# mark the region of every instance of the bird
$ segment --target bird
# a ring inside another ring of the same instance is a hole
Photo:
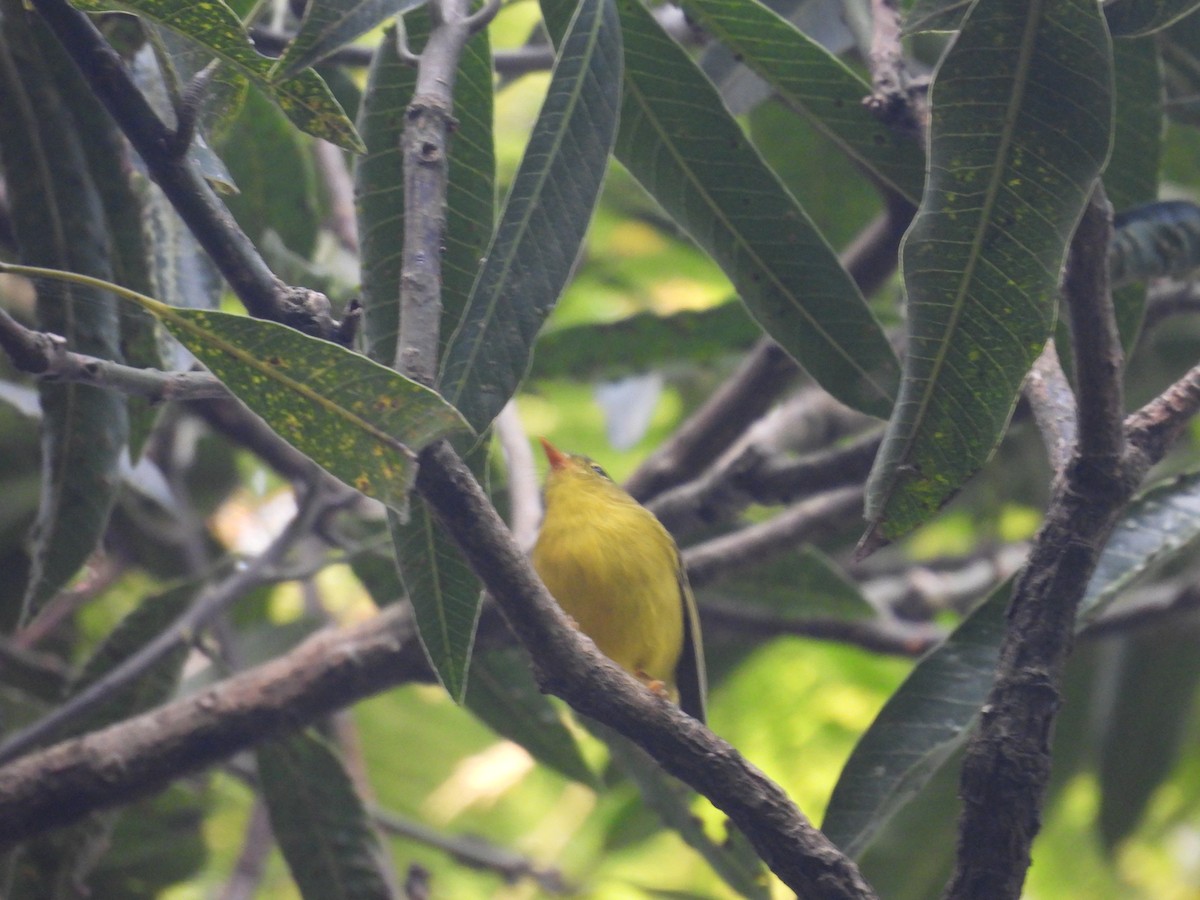
[[[563,453],[543,437],[540,441],[550,465],[544,489],[545,515],[531,556],[533,567],[553,597],[584,634],[591,638],[599,650],[651,689],[678,704],[682,710],[703,723],[706,717],[706,673],[696,604],[676,541],[653,514],[613,481],[602,467],[586,456]]]

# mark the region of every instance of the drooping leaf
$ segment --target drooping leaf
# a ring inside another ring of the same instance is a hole
[[[909,341],[900,396],[868,485],[867,515],[871,539],[895,539],[931,517],[984,462],[1003,435],[1024,377],[1054,326],[1059,275],[1071,234],[1109,151],[1112,114],[1110,45],[1097,6],[1089,0],[1002,0],[974,7],[938,69],[932,91],[931,171],[922,205],[903,243],[902,266],[908,301]]]
[[[669,776],[647,753],[622,735],[596,722],[588,721],[588,727],[607,744],[614,762],[637,786],[645,803],[655,811],[666,825],[676,831],[684,841],[701,855],[724,881],[742,896],[756,900],[766,900],[770,895],[765,868],[748,841],[730,825],[730,832],[724,842],[716,842],[706,833],[702,822],[691,812],[689,792],[685,785]]]
[[[1118,38],[1130,38],[1152,34],[1169,26],[1200,8],[1199,0],[1113,0],[1104,5],[1103,9],[1111,34]]]
[[[455,333],[451,337],[439,380],[445,395],[478,431],[486,427],[511,397],[528,368],[534,338],[561,293],[575,261],[597,199],[616,131],[621,74],[621,35],[613,0],[582,0],[562,43],[548,92],[492,240]]]
[[[273,831],[301,895],[306,898],[343,898],[347,900],[388,900],[392,896],[386,874],[384,853],[362,802],[343,763],[331,747],[312,732],[303,732],[261,745],[256,752],[260,785],[270,816]]]
[[[1114,218],[1114,236],[1109,255],[1111,277],[1114,285],[1165,276],[1184,277],[1200,267],[1200,207],[1188,201],[1161,201],[1130,209]]]
[[[647,10],[634,0],[619,0],[627,59],[616,156],[656,200],[726,272],[753,317],[829,392],[852,407],[884,418],[891,410],[899,367],[890,345],[857,288],[822,235],[768,167],[725,108],[716,91],[685,51],[666,35]],[[552,35],[559,35],[571,4],[566,0],[543,0],[543,12]]]
[[[1178,477],[1145,492],[1128,506],[1110,535],[1080,603],[1078,617],[1080,628],[1090,623],[1118,598],[1121,592],[1148,570],[1187,549],[1200,534],[1200,473],[1192,472]]]
[[[413,607],[419,638],[440,681],[454,700],[461,703],[467,688],[468,672],[480,605],[481,586],[478,578],[462,556],[458,548],[434,519],[424,500],[414,504],[405,523],[394,512],[388,516],[401,582]]]
[[[872,115],[862,101],[871,94],[871,87],[839,59],[767,7],[747,0],[687,0],[683,8],[707,31],[723,43],[740,59],[762,77],[785,103],[808,118],[837,147],[915,205],[920,199],[924,177],[925,164],[922,149],[914,137],[897,134]]]
[[[308,336],[278,323],[215,311],[180,309],[110,284],[110,291],[147,309],[235,395],[288,442],[346,484],[398,511],[404,509],[415,472],[415,451],[443,436],[468,430],[460,415],[435,392],[339,345]],[[0,270],[100,287],[104,284],[72,273],[0,264]]]
[[[591,786],[596,786],[596,777],[587,763],[572,732],[567,728],[552,701],[541,691],[532,674],[528,655],[517,646],[478,651],[472,658],[464,705],[498,734],[520,745],[536,759],[567,777]]]
[[[1200,633],[1194,623],[1177,623],[1121,637],[1109,664],[1112,704],[1104,716],[1100,735],[1098,772],[1101,797],[1099,827],[1104,843],[1110,851],[1138,825],[1152,796],[1177,762],[1195,704],[1195,690],[1200,681],[1200,655],[1195,652]]]
[[[74,269],[111,279],[112,269],[104,210],[82,146],[90,137],[80,131],[54,84],[54,70],[72,64],[36,22],[17,6],[5,10],[0,48],[0,145],[12,223],[24,262]],[[127,439],[128,423],[123,396],[81,384],[55,384],[39,383],[42,414],[42,493],[33,537],[31,567],[21,606],[27,620],[79,570],[102,536],[118,487],[118,463]],[[118,315],[113,299],[94,287],[47,285],[39,284],[37,314],[39,328],[64,337],[71,350],[104,358],[120,360]]]
[[[821,830],[849,856],[858,857],[889,818],[915,796],[963,742],[992,684],[1011,587],[1011,581],[995,591],[961,623],[943,643],[924,657],[892,696],[859,741],[843,769],[831,797]]]
[[[566,327],[546,333],[539,338],[531,372],[533,378],[567,378],[587,381],[648,371],[675,359],[706,363],[747,348],[762,335],[762,329],[748,316],[742,304],[726,303],[703,311],[685,311],[664,316],[649,312],[639,313],[618,321]]]
[[[72,5],[87,12],[119,10],[135,13],[174,31],[204,46],[218,59],[239,71],[276,103],[297,128],[316,137],[321,137],[350,151],[359,152],[363,150],[361,139],[321,78],[311,69],[285,80],[274,80],[272,76],[273,61],[255,51],[237,15],[221,0],[197,3],[179,0],[75,0]]]
[[[1163,93],[1162,70],[1155,39],[1115,41],[1113,45],[1115,101],[1114,136],[1112,153],[1104,174],[1104,189],[1117,214],[1156,199],[1163,148]],[[1143,284],[1114,288],[1113,299],[1119,331],[1126,354],[1132,351],[1140,331],[1147,291]]]
[[[426,0],[323,0],[308,3],[299,30],[271,72],[272,80],[285,80],[295,76],[302,70],[315,64],[351,41],[369,31],[390,17],[423,4]]]
[[[313,254],[320,223],[314,200],[317,193],[317,179],[310,149],[300,139],[283,114],[260,94],[251,93],[224,139],[216,145],[239,191],[226,199],[227,206],[251,240],[260,246],[268,230],[275,231],[288,249],[306,258]]]

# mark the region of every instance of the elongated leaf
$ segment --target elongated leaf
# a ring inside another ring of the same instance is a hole
[[[621,72],[621,35],[613,0],[582,0],[563,42],[548,91],[483,265],[475,281],[461,321],[448,346],[440,380],[444,394],[479,431],[488,425],[511,397],[528,368],[533,339],[561,293],[575,261],[599,193],[615,135]]]
[[[722,103],[717,92],[686,52],[667,36],[637,0],[618,0],[626,51],[626,64],[616,156],[656,200],[726,272],[754,319],[826,389],[847,405],[881,417],[889,415],[898,379],[898,364],[888,341],[857,288],[809,217],[764,162]],[[570,0],[543,0],[543,12],[552,35],[559,35]]]
[[[1170,773],[1186,740],[1195,702],[1195,691],[1200,679],[1200,654],[1195,653],[1200,632],[1194,623],[1174,622],[1167,626],[1122,637],[1115,656],[1109,660],[1115,699],[1104,720],[1099,749],[1099,779],[1101,791],[1100,830],[1106,846],[1111,850],[1138,825],[1155,790]]]
[[[689,791],[684,785],[667,774],[645,751],[612,729],[589,720],[588,727],[608,745],[614,762],[638,787],[645,803],[656,812],[667,826],[677,831],[682,839],[702,856],[722,879],[743,897],[765,900],[770,895],[764,866],[744,836],[732,829],[725,842],[719,843],[709,837],[700,820],[691,812]]]
[[[565,378],[581,380],[616,377],[650,370],[676,359],[705,363],[747,348],[763,333],[740,303],[726,303],[708,310],[681,312],[666,316],[644,312],[613,322],[573,326],[549,332],[539,338],[531,375],[535,378]]]
[[[272,78],[276,80],[291,78],[393,16],[423,4],[426,0],[321,0],[306,5],[304,18],[298,32],[285,53],[272,70]]]
[[[918,141],[888,129],[861,101],[871,94],[871,87],[830,52],[768,8],[752,0],[687,0],[683,7],[704,28],[733,51],[737,58],[762,77],[785,103],[804,115],[845,153],[915,205],[920,199],[924,180],[925,160]]]
[[[301,895],[309,900],[340,897],[344,900],[389,900],[391,895],[384,867],[384,854],[362,802],[341,760],[328,744],[311,732],[305,732],[262,745],[256,752],[261,789],[269,811],[273,831]]]
[[[145,308],[158,317],[165,327],[243,402],[288,442],[343,482],[397,510],[403,510],[415,471],[415,450],[450,433],[468,430],[460,415],[435,392],[332,342],[313,338],[277,323],[214,311],[178,309],[111,284],[112,292]],[[20,266],[0,265],[0,270],[33,277],[47,277],[98,287],[103,284],[74,274]]]
[[[1192,472],[1152,488],[1131,503],[1111,533],[1079,606],[1079,624],[1082,628],[1109,607],[1121,592],[1150,568],[1172,558],[1189,547],[1200,534],[1200,472]]]
[[[1102,7],[1112,36],[1128,38],[1146,35],[1162,30],[1200,8],[1200,0],[1113,0]]]
[[[908,35],[930,32],[944,32],[957,30],[974,0],[915,0],[904,21],[903,32]]]
[[[996,590],[960,624],[944,642],[920,661],[860,739],[844,767],[830,800],[821,830],[849,856],[858,857],[890,817],[916,795],[966,738],[969,730],[991,686],[1012,582]]]
[[[1183,277],[1200,267],[1200,206],[1187,201],[1160,201],[1131,209],[1114,218],[1115,233],[1110,251],[1110,272],[1114,284],[1166,276]]]
[[[900,396],[868,485],[867,513],[873,538],[895,539],[929,518],[984,463],[1003,434],[1025,375],[1054,326],[1059,275],[1070,236],[1109,151],[1112,117],[1111,52],[1097,5],[1090,0],[999,0],[975,6],[938,70],[932,92],[931,172],[922,206],[904,241],[902,263],[909,310],[909,344]]]
[[[72,65],[55,43],[17,4],[5,5],[0,43],[0,146],[12,220],[22,259],[28,262],[76,269],[111,279],[111,262],[104,211],[82,146],[90,137],[81,133],[53,83],[55,70]],[[28,618],[74,576],[102,537],[117,490],[119,458],[127,440],[128,422],[122,396],[84,385],[43,383],[38,385],[42,412],[42,490],[32,543],[32,563],[22,602],[22,617]],[[63,337],[72,351],[120,360],[118,315],[112,298],[94,288],[39,284],[38,326]]]
[[[1113,46],[1115,99],[1116,105],[1113,150],[1104,174],[1104,188],[1117,214],[1156,199],[1163,151],[1163,85],[1162,70],[1155,38],[1115,41]],[[1147,291],[1143,284],[1114,289],[1113,298],[1118,327],[1126,353],[1132,352],[1141,328]]]
[[[480,602],[480,582],[453,542],[437,524],[422,500],[413,506],[406,523],[393,513],[389,520],[401,581],[413,607],[421,643],[441,682],[453,699],[461,703],[467,687],[467,678]]]
[[[355,153],[365,149],[353,126],[321,78],[312,70],[303,71],[297,77],[275,81],[272,76],[273,61],[258,54],[252,46],[239,18],[222,0],[194,3],[188,0],[75,0],[72,5],[84,11],[94,12],[121,10],[132,12],[173,30],[208,49],[216,58],[233,67],[247,77],[279,106],[296,127],[314,136],[324,138]]]
[[[498,734],[519,744],[536,759],[567,777],[595,787],[597,779],[585,760],[573,734],[565,725],[556,707],[538,686],[532,674],[528,655],[517,646],[476,652],[473,656],[464,705]]]

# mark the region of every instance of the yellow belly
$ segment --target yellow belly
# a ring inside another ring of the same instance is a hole
[[[533,553],[533,564],[552,595],[604,654],[631,673],[663,682],[675,695],[675,673],[683,642],[683,601],[676,572],[676,551],[672,540],[648,511],[632,505],[616,509],[604,509],[603,515],[556,517],[550,509]],[[630,534],[640,535],[639,540],[628,540]]]

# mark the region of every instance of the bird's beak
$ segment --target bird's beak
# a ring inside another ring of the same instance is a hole
[[[556,448],[548,441],[543,437],[538,437],[552,470],[562,468],[566,465],[568,457]]]

